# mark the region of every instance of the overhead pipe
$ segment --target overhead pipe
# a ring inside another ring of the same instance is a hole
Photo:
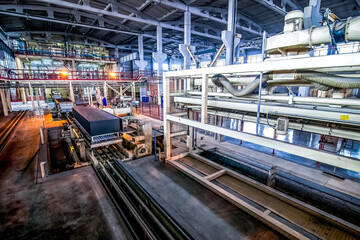
[[[360,39],[360,17],[353,18],[349,17],[346,21],[338,21],[332,24],[332,29],[334,29],[333,36],[329,31],[329,27],[326,25],[319,27],[314,27],[307,29],[302,30],[303,13],[298,10],[294,10],[296,11],[289,12],[285,18],[284,29],[284,33],[273,36],[267,39],[266,44],[266,51],[270,52],[277,52],[282,49],[286,49],[288,50],[292,48],[298,49],[309,46],[324,44],[328,44],[332,43],[332,37],[336,42],[359,41]]]
[[[298,103],[320,104],[329,105],[353,106],[355,106],[360,107],[360,101],[356,99],[352,99],[348,98],[345,99],[341,98],[327,98],[309,97],[293,96],[292,98],[293,102]],[[289,102],[289,100],[290,96],[284,95],[273,94],[271,95],[262,95],[262,100],[271,101]],[[209,96],[226,97],[233,97],[233,95],[229,93],[225,93],[209,92],[208,94]],[[243,100],[252,100],[257,98],[257,95],[247,95],[242,97]],[[187,92],[187,94],[194,95],[200,95],[201,97],[201,92],[193,91]]]
[[[289,121],[289,129],[295,130],[329,135],[337,137],[360,141],[359,131],[355,130],[350,130],[344,129],[328,126],[319,125],[307,123],[301,123],[294,121]],[[241,120],[251,122],[256,122],[256,117],[242,114],[222,111],[216,111],[208,110],[208,114],[212,115],[221,116],[233,119]],[[273,125],[277,123],[277,119],[272,119],[260,118],[260,123],[266,125],[271,124]]]

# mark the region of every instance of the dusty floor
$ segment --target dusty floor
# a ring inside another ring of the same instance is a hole
[[[23,121],[0,155],[0,239],[131,239],[130,235],[91,167],[87,167],[52,175],[42,179],[37,179],[39,173],[38,161],[43,161],[46,154],[46,147],[41,147],[39,151],[39,128],[44,122],[43,116],[28,112]]]

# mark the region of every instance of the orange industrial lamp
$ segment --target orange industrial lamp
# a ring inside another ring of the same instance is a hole
[[[109,75],[111,78],[115,78],[116,77],[116,73],[114,72],[110,72]]]
[[[61,71],[60,72],[60,78],[62,79],[66,79],[67,78],[69,74],[68,71],[63,70]]]

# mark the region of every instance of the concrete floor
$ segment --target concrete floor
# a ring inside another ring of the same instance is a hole
[[[154,155],[133,161],[127,162],[124,165],[132,175],[159,204],[195,239],[212,239],[216,240],[223,239],[281,239],[278,233],[274,232],[266,226],[249,215],[243,212],[236,207],[217,195],[196,182],[171,166],[158,162],[154,162]]]
[[[44,116],[38,116],[32,112],[27,112],[25,118],[0,155],[0,233],[1,239],[131,239],[131,236],[111,202],[96,175],[91,167],[87,167],[52,175],[42,179],[37,179],[39,169],[38,162],[45,160],[46,152],[46,145],[39,146],[39,128],[44,122]]]

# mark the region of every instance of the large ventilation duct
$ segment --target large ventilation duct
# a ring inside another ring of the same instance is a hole
[[[277,52],[296,51],[305,50],[314,45],[327,44],[332,42],[328,26],[326,25],[319,27],[313,27],[302,31],[303,18],[303,14],[300,10],[296,10],[287,14],[285,18],[284,29],[284,33],[273,36],[267,39],[265,50],[271,53]],[[339,21],[333,24],[335,42],[352,41],[360,41],[360,17],[353,18],[349,17],[346,21]]]

